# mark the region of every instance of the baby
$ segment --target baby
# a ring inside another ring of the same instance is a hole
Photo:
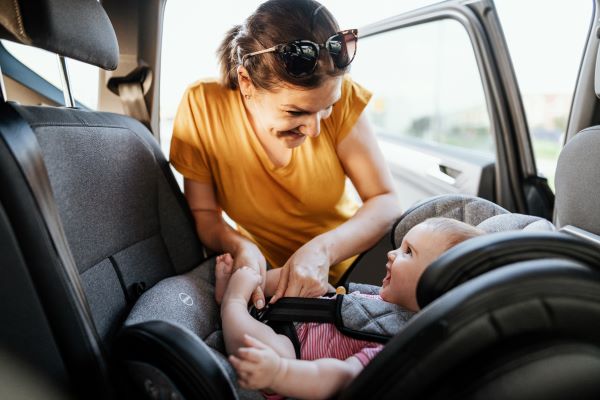
[[[254,319],[248,312],[248,305],[252,292],[261,282],[261,276],[251,268],[243,267],[231,274],[233,260],[228,253],[217,258],[215,295],[217,302],[221,302],[221,313],[225,344],[229,359],[237,373],[240,385],[245,388],[260,389],[294,398],[319,399],[328,398],[345,388],[351,381],[382,348],[381,344],[350,338],[339,332],[332,324],[316,323],[299,324],[297,331],[301,346],[301,360],[296,359],[293,344],[287,336],[275,333],[270,327]],[[483,234],[481,230],[462,222],[446,218],[431,218],[413,227],[405,236],[399,248],[388,253],[387,271],[382,283],[379,301],[391,302],[416,313],[419,309],[416,299],[416,289],[419,279],[426,268],[446,250],[467,239]],[[265,293],[268,297],[274,293],[279,279],[280,269],[266,271]]]

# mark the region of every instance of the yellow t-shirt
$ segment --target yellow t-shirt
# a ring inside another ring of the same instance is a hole
[[[198,81],[186,90],[175,118],[169,162],[186,178],[200,182],[213,184],[218,202],[225,212],[237,223],[239,232],[256,243],[271,266],[280,268],[298,248],[316,236],[333,229],[350,218],[358,208],[345,189],[346,176],[335,149],[337,144],[349,133],[371,96],[370,92],[344,77],[340,99],[334,106],[330,117],[322,121],[321,134],[316,138],[309,138],[301,145],[293,149],[289,164],[282,167],[274,166],[252,128],[238,90],[231,90],[212,80]],[[352,257],[330,268],[329,281],[336,283],[356,257]]]

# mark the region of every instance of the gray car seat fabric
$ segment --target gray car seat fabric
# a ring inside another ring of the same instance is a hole
[[[527,230],[554,231],[554,226],[551,222],[539,217],[512,213],[489,201],[475,196],[450,194],[433,197],[416,204],[404,213],[393,228],[392,240],[394,248],[399,247],[405,234],[414,226],[432,217],[444,217],[456,219],[478,227],[489,233],[511,230]]]
[[[20,43],[40,48],[110,70],[116,70],[119,58],[119,51],[116,36],[110,21],[99,2],[94,0],[2,0],[0,4],[2,10],[0,18],[0,38],[11,40]]]
[[[359,333],[363,335],[372,335],[386,337],[391,337],[399,333],[402,328],[415,313],[406,310],[401,307],[394,304],[363,297],[360,297],[350,294],[341,296],[342,300],[339,309],[339,322],[336,324],[343,333],[349,334],[353,332]],[[371,292],[375,291],[376,286]]]
[[[176,185],[158,146],[147,130],[136,121],[120,115],[43,107],[14,107],[29,124],[38,139],[64,230],[99,334],[105,340],[119,328],[130,306],[142,290],[169,276],[187,271],[196,266],[203,257],[202,250],[183,199],[177,197]]]
[[[142,294],[135,304],[123,325],[129,326],[148,321],[156,320],[174,323],[188,329],[212,347],[225,354],[220,327],[219,308],[214,299],[214,288],[210,275],[205,271],[214,270],[214,258],[207,261],[197,268],[185,274],[170,277],[159,282],[153,287]]]
[[[237,384],[237,380],[235,372],[225,356],[225,350],[219,314],[219,308],[214,299],[214,273],[215,259],[211,258],[198,267],[187,273],[170,277],[161,281],[142,294],[133,307],[124,324],[124,328],[150,321],[162,321],[170,323],[189,331],[202,340],[204,344],[210,347],[210,352],[223,371],[234,385],[241,399],[257,399],[262,398],[259,392],[241,389]]]
[[[598,155],[600,148],[600,127],[595,126],[584,130],[578,133],[573,139],[569,141],[561,152],[558,160],[555,178],[556,190],[556,224],[559,228],[567,225],[571,225],[595,234],[600,235],[600,185],[598,185],[598,175],[600,168],[600,159]]]

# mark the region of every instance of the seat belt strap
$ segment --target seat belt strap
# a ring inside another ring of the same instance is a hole
[[[150,115],[148,109],[144,96],[149,90],[152,83],[152,72],[148,66],[143,65],[138,67],[124,77],[114,77],[110,78],[107,84],[108,89],[120,97],[125,114],[139,121],[143,124],[151,131]]]

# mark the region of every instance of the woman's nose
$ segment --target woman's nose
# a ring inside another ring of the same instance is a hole
[[[321,117],[320,113],[316,113],[308,116],[303,125],[299,129],[301,133],[307,136],[315,138],[320,134],[320,123]]]

